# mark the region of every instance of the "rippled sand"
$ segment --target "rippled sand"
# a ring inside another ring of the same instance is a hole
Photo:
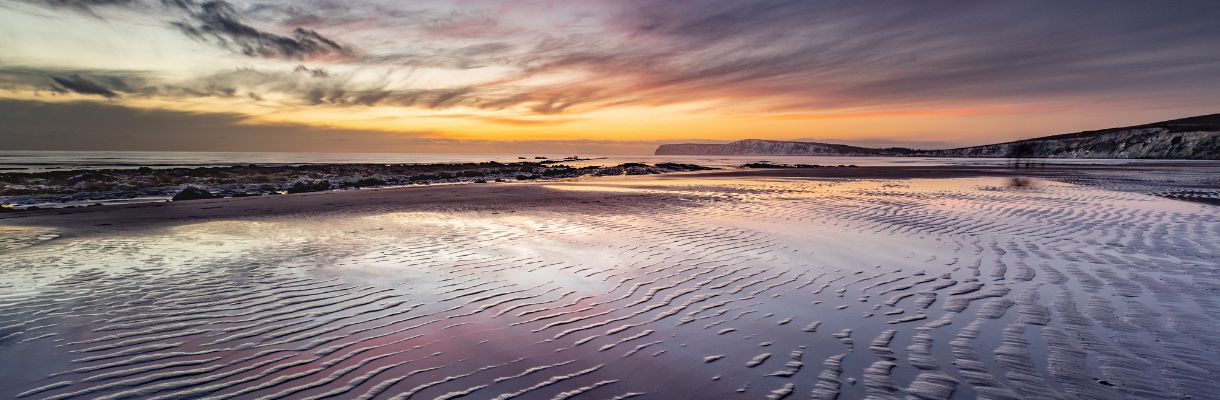
[[[695,175],[475,187],[419,188],[300,197],[322,207],[307,213],[274,212],[276,199],[244,199],[64,215],[54,224],[10,219],[0,235],[0,398],[293,398],[657,398],[1022,398],[1218,398],[1220,366],[1220,207],[1150,196],[1134,190],[1035,179],[1033,186],[1012,187],[1001,177],[883,180],[812,180],[793,177],[706,177]],[[248,217],[236,218],[207,214],[228,208]]]

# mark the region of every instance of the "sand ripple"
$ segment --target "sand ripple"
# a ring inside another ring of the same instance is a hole
[[[553,187],[591,192],[588,202],[561,209],[507,203],[499,210],[421,209],[227,221],[202,221],[113,235],[61,236],[49,228],[0,230],[0,360],[0,397],[41,399],[520,398],[972,398],[1217,398],[1220,361],[1220,207],[1172,200],[1186,192],[1144,194],[1112,187],[1049,182],[1032,187],[1006,188],[989,178],[898,181],[731,180],[668,178],[557,183]],[[638,202],[624,192],[669,195],[667,202]],[[1189,196],[1214,197],[1210,191],[1195,190]]]

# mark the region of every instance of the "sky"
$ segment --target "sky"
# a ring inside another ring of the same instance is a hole
[[[562,1],[214,0],[0,0],[0,149],[403,152],[556,152],[590,154],[646,154],[662,142],[727,142],[739,139],[809,140],[860,145],[944,148],[1135,124],[1220,112],[1220,1],[1046,1],[578,0]]]

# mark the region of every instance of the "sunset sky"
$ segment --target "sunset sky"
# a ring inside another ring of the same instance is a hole
[[[0,149],[486,152],[525,150],[614,154],[650,152],[657,143],[755,138],[812,140],[875,146],[948,147],[1126,125],[1220,112],[1220,1],[1014,1],[1010,2],[577,0],[569,1],[386,1],[0,0]]]

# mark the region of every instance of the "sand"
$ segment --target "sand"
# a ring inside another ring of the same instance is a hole
[[[1214,166],[1170,165],[1014,172],[984,167],[838,168],[729,171],[531,183],[414,187],[26,212],[0,215],[0,395],[4,398],[806,398],[973,398],[1215,398],[1220,344],[1213,334],[1220,326],[1220,208],[1201,202],[1218,192]]]

